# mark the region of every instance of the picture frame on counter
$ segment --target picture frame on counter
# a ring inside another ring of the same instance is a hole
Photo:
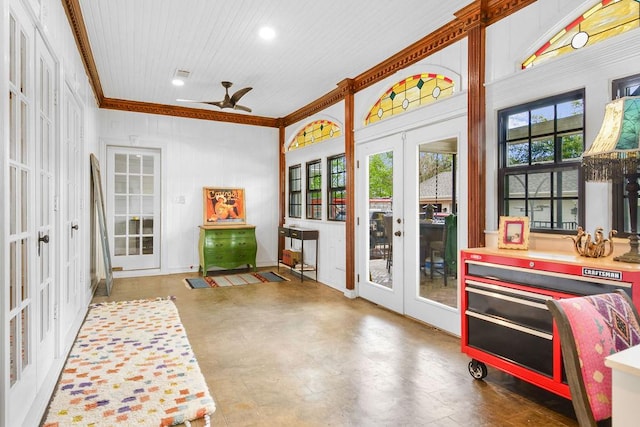
[[[498,248],[506,249],[528,250],[529,240],[530,225],[528,217],[519,217],[501,216],[499,221],[498,238]]]

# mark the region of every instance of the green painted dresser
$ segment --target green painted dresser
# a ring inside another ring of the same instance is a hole
[[[255,235],[255,226],[251,225],[207,226],[200,226],[199,245],[199,271],[205,276],[210,267],[219,267],[225,269],[229,269],[236,268],[240,266],[249,266],[256,270],[256,263],[257,243]]]

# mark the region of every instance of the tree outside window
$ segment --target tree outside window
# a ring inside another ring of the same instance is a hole
[[[321,163],[320,159],[312,162],[307,163],[306,168],[306,217],[308,219],[322,219],[322,184]]]
[[[289,167],[289,217],[294,218],[301,218],[302,206],[301,176],[301,165],[296,165]]]
[[[346,221],[346,159],[344,153],[327,159],[328,169],[328,209],[327,216],[328,220],[342,221]]]
[[[499,137],[499,214],[507,216],[529,216],[531,228],[540,231],[553,231],[564,232],[577,229],[578,224],[584,222],[583,201],[584,185],[580,175],[580,161],[584,146],[584,91],[579,90],[499,111],[498,119]]]

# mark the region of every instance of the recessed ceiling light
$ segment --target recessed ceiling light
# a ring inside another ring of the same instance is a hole
[[[259,35],[262,39],[266,40],[270,40],[274,39],[276,34],[274,29],[270,27],[261,27],[259,31]]]

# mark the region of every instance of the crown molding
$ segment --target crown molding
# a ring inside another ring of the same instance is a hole
[[[210,110],[169,105],[143,102],[110,98],[104,98],[100,104],[100,108],[107,109],[151,114],[172,116],[185,118],[216,121],[247,125],[270,127],[276,128],[281,126],[281,120],[267,117],[220,112]]]
[[[104,94],[90,44],[84,20],[79,2],[79,0],[63,0],[62,3],[70,25],[70,28],[73,34],[86,71],[88,75],[93,91],[99,105],[104,101]]]
[[[350,79],[345,79],[338,84],[338,87],[315,101],[299,109],[283,118],[284,126],[288,126],[319,112],[343,100],[346,94],[355,92],[354,85],[354,80]]]
[[[514,13],[536,2],[538,0],[488,0],[488,4],[485,17],[487,27]]]

